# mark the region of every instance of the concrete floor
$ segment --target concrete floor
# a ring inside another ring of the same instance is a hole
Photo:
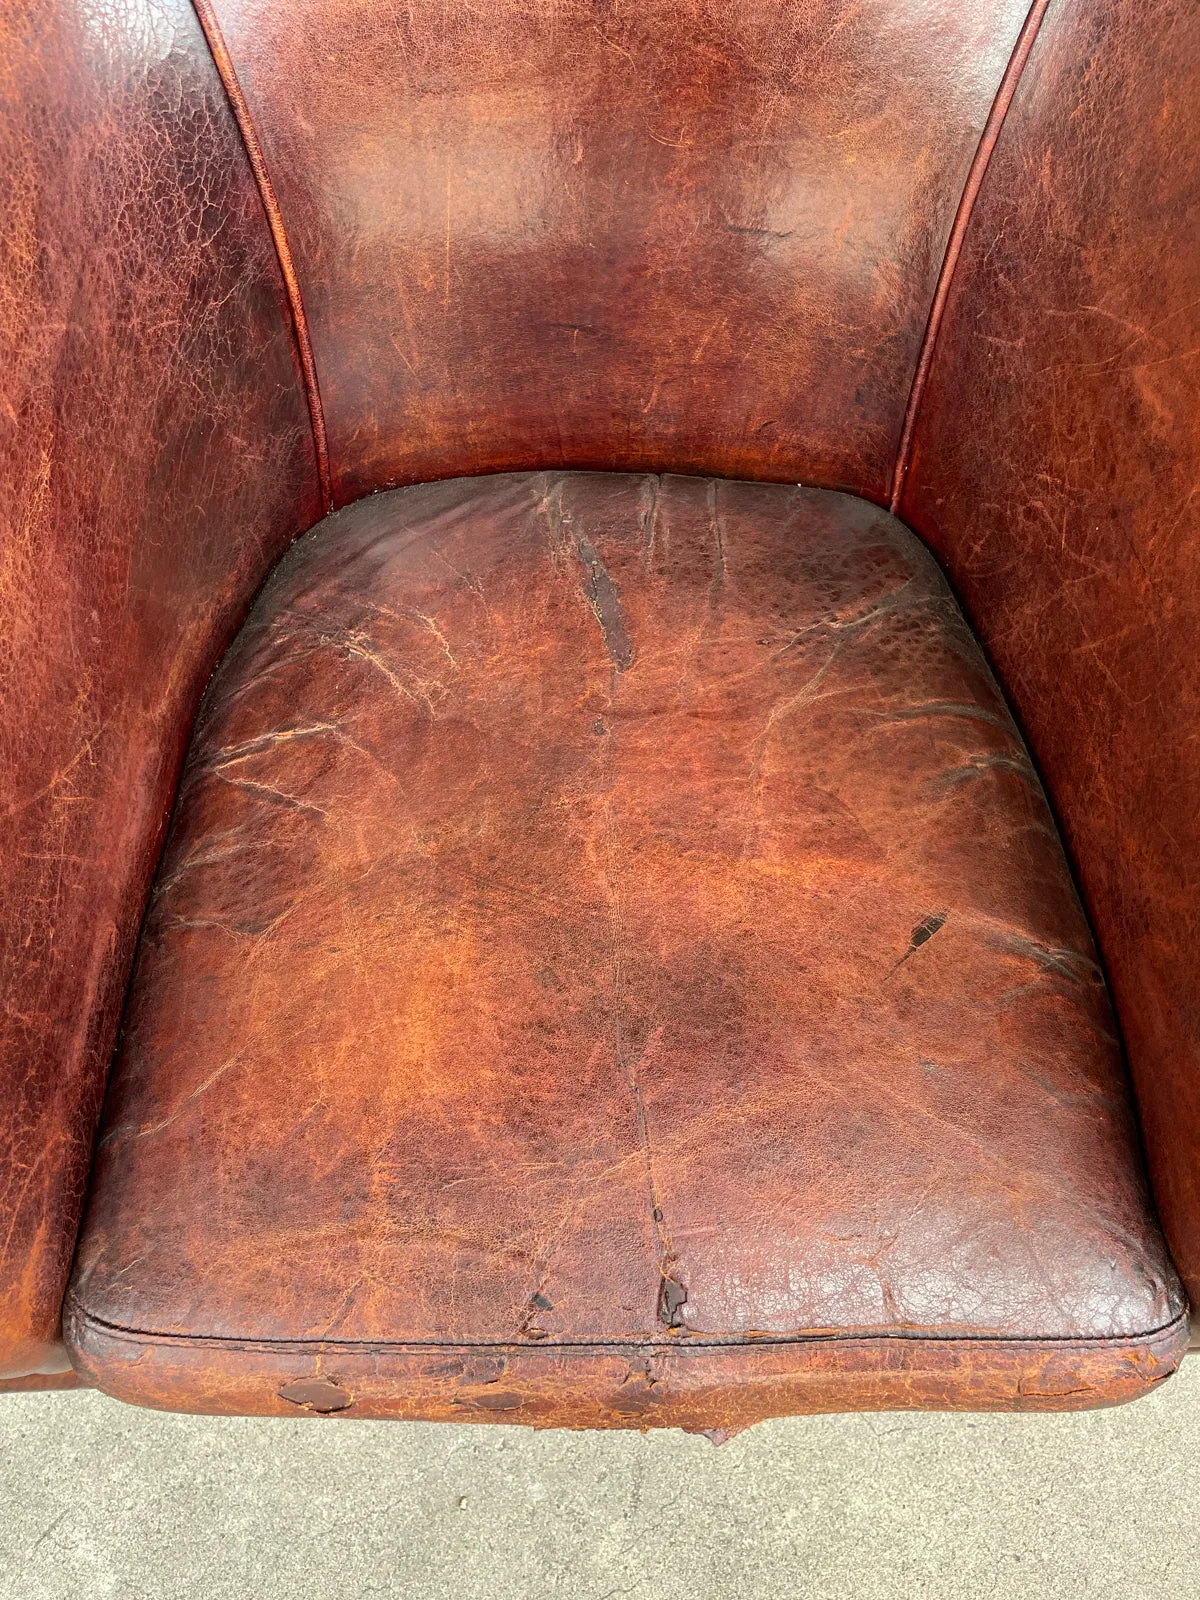
[[[1200,1357],[1192,1357],[1179,1377],[1148,1399],[1114,1411],[1059,1417],[880,1415],[799,1419],[762,1425],[716,1450],[706,1440],[674,1434],[538,1434],[510,1427],[187,1418],[134,1410],[95,1394],[0,1396],[0,1598],[15,1600],[117,1596],[122,1600],[310,1600],[378,1595],[430,1600],[570,1595],[573,1600],[710,1600],[971,1597],[1112,1600],[1194,1593],[1200,1580]]]

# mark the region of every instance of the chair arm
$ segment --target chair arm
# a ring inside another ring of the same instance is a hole
[[[320,514],[311,435],[283,286],[259,195],[219,79],[187,0],[135,0],[97,12],[54,0],[16,0],[0,17],[0,633],[0,955],[3,1001],[0,1023],[0,1379],[59,1372],[68,1365],[58,1338],[59,1311],[85,1191],[91,1146],[133,951],[191,723],[205,682],[274,557]]]
[[[1170,1244],[1194,1301],[1200,1302],[1200,149],[1195,138],[1195,109],[1200,100],[1200,33],[1193,10],[1162,0],[1130,7],[1091,1],[1051,6],[983,184],[941,326],[899,511],[944,561],[1015,703],[1055,804],[1107,965],[1135,1083],[1155,1193]]]

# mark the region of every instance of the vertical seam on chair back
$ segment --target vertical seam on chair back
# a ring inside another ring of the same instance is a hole
[[[279,204],[247,103],[210,0],[193,0],[193,5],[233,111],[260,194],[287,293],[304,382],[313,435],[324,513],[333,511],[333,493],[324,416],[306,314]]]
[[[925,331],[907,406],[893,475],[890,511],[897,514],[910,462],[916,425],[943,316],[971,217],[992,156],[1051,0],[1033,0],[1016,42],[985,123],[954,218]]]

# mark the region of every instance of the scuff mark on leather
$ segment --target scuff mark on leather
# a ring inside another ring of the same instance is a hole
[[[539,508],[547,517],[553,544],[562,547],[569,542],[582,569],[584,595],[599,624],[607,651],[619,673],[627,670],[633,663],[634,651],[617,588],[595,547],[582,531],[576,529],[570,513],[563,511],[561,502],[562,486],[560,481],[554,492],[546,491]]]
[[[584,593],[600,625],[607,650],[618,671],[624,671],[632,665],[634,654],[617,589],[599,556],[587,538],[568,524],[584,573]]]
[[[739,225],[726,221],[725,230],[732,234],[778,239],[785,239],[794,235],[795,229],[779,230],[763,226]]]
[[[714,480],[710,483],[707,493],[707,504],[710,524],[715,546],[715,561],[713,575],[710,586],[709,607],[710,613],[718,595],[724,585],[726,574],[726,556],[723,530],[718,507],[718,482]]]
[[[942,772],[935,781],[935,789],[946,790],[997,771],[1010,771],[1028,783],[1036,785],[1038,781],[1032,763],[1022,756],[1008,753],[992,753],[973,756],[959,765]]]
[[[645,1356],[640,1364],[630,1364],[620,1387],[613,1397],[610,1409],[620,1418],[642,1417],[664,1398],[665,1392],[655,1371],[653,1357]]]
[[[1021,934],[1005,933],[994,936],[994,942],[1020,956],[1031,960],[1042,972],[1059,975],[1077,984],[1087,981],[1103,982],[1100,967],[1082,952],[1063,947],[1045,945]]]
[[[270,785],[246,779],[233,778],[217,770],[213,775],[216,780],[243,791],[269,804],[291,810],[308,813],[320,817],[326,817],[327,813],[322,809],[283,792]]]
[[[642,562],[643,568],[648,568],[653,558],[656,538],[660,478],[654,474],[645,480],[642,515],[643,545]]]
[[[166,1116],[150,1124],[138,1127],[125,1122],[105,1132],[99,1141],[99,1147],[132,1138],[141,1139],[153,1136],[172,1124],[197,1100],[232,1068],[240,1064],[242,1059],[241,1054],[235,1054],[217,1067]]]
[[[660,1283],[656,1309],[659,1320],[668,1328],[682,1327],[682,1308],[687,1300],[687,1290],[674,1276],[676,1262],[660,1199],[655,1171],[649,1124],[640,1078],[640,1068],[662,1037],[663,1029],[659,1025],[648,1040],[640,1058],[635,1061],[627,1059],[618,1040],[618,1060],[622,1059],[633,1100],[637,1137],[645,1165],[646,1179],[657,1246]]]
[[[548,1336],[548,1330],[536,1324],[537,1313],[553,1310],[553,1302],[539,1287],[529,1297],[517,1331],[519,1339],[542,1340]]]
[[[485,1392],[481,1394],[455,1396],[451,1404],[491,1411],[509,1411],[518,1409],[524,1404],[524,1396],[516,1391],[498,1391],[494,1393]]]

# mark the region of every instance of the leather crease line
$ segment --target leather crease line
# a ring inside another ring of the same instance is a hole
[[[307,319],[281,210],[251,114],[222,34],[211,0],[193,0],[193,5],[237,123],[267,219],[289,303],[304,382],[316,456],[324,515],[330,514],[334,508],[326,429]]]
[[[968,173],[955,215],[924,334],[906,410],[893,476],[889,511],[897,515],[909,468],[916,426],[943,317],[973,211],[1010,108],[1051,0],[1033,0],[1017,39],[993,101]]]

